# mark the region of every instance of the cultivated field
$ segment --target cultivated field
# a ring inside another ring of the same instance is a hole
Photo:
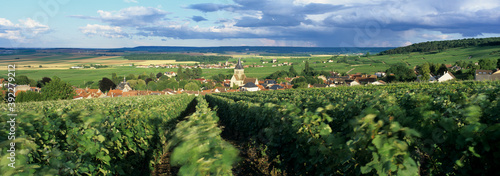
[[[127,60],[120,56],[92,56],[86,55],[64,54],[54,54],[36,53],[38,54],[24,55],[0,55],[1,62],[0,63],[0,70],[6,70],[8,65],[13,63],[17,64],[18,70],[32,70],[49,69],[51,70],[68,69],[73,66],[82,65],[98,64],[112,66],[123,66],[133,64],[137,65],[164,64],[193,64],[197,62],[177,62],[174,60]]]

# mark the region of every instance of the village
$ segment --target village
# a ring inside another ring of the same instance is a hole
[[[114,89],[104,92],[99,89],[73,87],[75,96],[71,99],[76,100],[96,98],[131,97],[131,96],[164,95],[186,94],[197,95],[202,95],[214,93],[221,93],[245,91],[270,91],[283,90],[297,88],[293,83],[295,79],[303,79],[304,76],[286,77],[278,80],[272,79],[266,79],[260,80],[257,78],[250,78],[245,75],[245,69],[250,66],[243,65],[240,58],[236,64],[231,63],[190,66],[167,65],[147,66],[136,66],[147,68],[155,67],[176,68],[180,67],[187,68],[218,69],[234,69],[234,73],[230,79],[225,79],[219,83],[211,79],[199,78],[194,79],[191,81],[199,81],[200,84],[213,84],[213,88],[193,90],[185,90],[184,88],[157,90],[134,90],[125,77]],[[387,76],[385,72],[378,72],[372,75],[359,73],[343,75],[335,72],[329,72],[329,75],[322,75],[314,77],[321,82],[313,84],[308,84],[300,88],[321,88],[345,86],[356,86],[379,85],[388,84],[381,79]],[[476,70],[475,77],[475,81],[496,80],[500,80],[500,71],[497,69],[496,71],[488,70]],[[437,76],[429,74],[428,82],[443,82],[457,79],[450,71],[446,71]],[[21,92],[33,91],[34,92],[40,92],[41,88],[28,85],[15,85],[16,96]],[[170,78],[175,78],[178,73],[169,71],[162,74]],[[448,70],[456,70],[461,68],[457,66],[446,65]],[[0,86],[4,87],[5,80],[0,79]],[[422,75],[419,75],[415,81],[421,82]],[[281,65],[290,63],[282,63]],[[158,77],[156,81],[160,81]],[[392,72],[389,76],[393,75]]]

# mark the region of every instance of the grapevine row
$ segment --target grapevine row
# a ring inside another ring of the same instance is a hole
[[[29,103],[20,103],[16,105],[18,109],[16,143],[17,141],[16,170],[5,165],[0,165],[0,172],[4,175],[128,175],[140,175],[151,171],[152,164],[156,163],[169,136],[169,131],[173,130],[178,119],[193,100],[192,96],[181,95],[177,96],[160,96],[128,97],[108,99],[97,99],[73,101],[60,101]],[[0,144],[4,149],[12,141],[7,141],[8,128],[1,128],[0,133]],[[0,161],[6,163],[8,153],[2,150]],[[2,119],[6,119],[6,114],[2,112]]]
[[[221,136],[221,130],[218,126],[218,122],[219,118],[216,116],[215,112],[211,111],[205,99],[200,96],[197,100],[196,112],[190,116],[189,115],[185,121],[179,123],[176,127],[173,138],[169,142],[169,148],[172,148],[173,152],[171,158],[171,164],[175,166],[180,166],[179,175],[233,175],[232,170],[231,172],[232,166],[236,161],[238,156],[238,150],[229,143],[223,140]]]
[[[493,169],[500,164],[496,157],[500,156],[500,120],[497,109],[500,109],[499,82],[489,82],[483,83],[467,82],[465,83],[433,84],[400,84],[383,87],[339,88],[247,93],[221,94],[206,96],[212,106],[217,106],[221,123],[229,130],[240,135],[240,139],[255,140],[269,147],[270,156],[281,158],[282,168],[299,175],[315,175],[324,174],[353,175],[370,173],[382,175],[403,174],[407,175],[426,174],[464,174],[468,175],[493,174]]]

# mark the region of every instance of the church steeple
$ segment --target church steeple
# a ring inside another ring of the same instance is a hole
[[[239,57],[238,62],[235,68],[236,69],[244,69],[241,63],[241,57],[240,59]]]

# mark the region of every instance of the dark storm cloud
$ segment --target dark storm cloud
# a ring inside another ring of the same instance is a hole
[[[205,21],[207,21],[207,19],[201,16],[193,16],[191,19],[196,22]]]

